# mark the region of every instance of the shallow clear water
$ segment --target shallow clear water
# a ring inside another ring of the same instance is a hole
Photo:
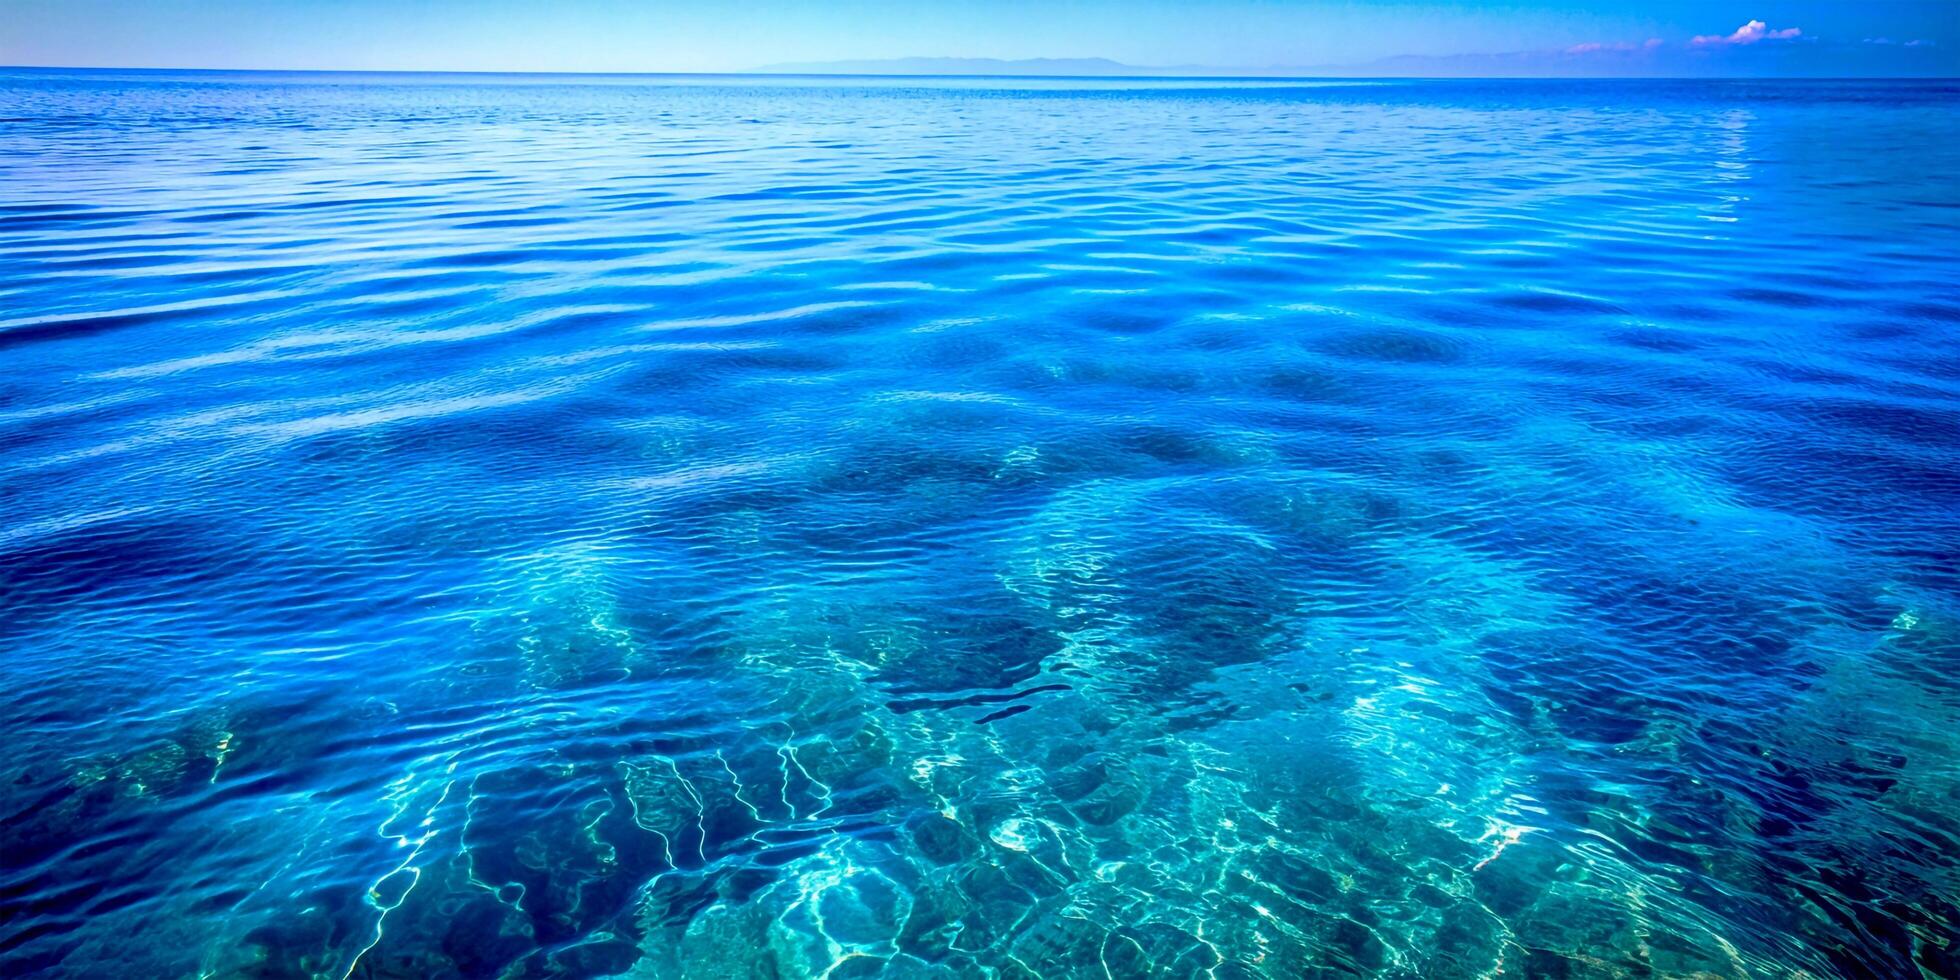
[[[0,72],[0,973],[60,976],[1790,976],[1960,975],[1960,89],[1949,83],[1408,83],[1340,86],[254,76]]]

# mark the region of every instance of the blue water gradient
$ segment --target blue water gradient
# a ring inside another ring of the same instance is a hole
[[[1887,977],[1960,975],[1960,88],[1953,83],[1477,82],[1333,85],[962,80],[518,79],[8,71],[0,89],[0,974],[64,977]]]

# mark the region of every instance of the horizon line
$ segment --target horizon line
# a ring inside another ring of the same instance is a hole
[[[1421,75],[1366,74],[1318,75],[1204,74],[1068,74],[921,72],[812,72],[754,69],[725,71],[474,69],[406,68],[214,68],[158,66],[0,65],[0,71],[97,72],[165,72],[226,74],[447,75],[614,77],[674,77],[994,79],[1205,81],[1540,81],[1544,82],[1653,81],[1733,81],[1768,82],[1867,81],[1960,81],[1960,75],[1821,75],[1811,76],[1681,75]],[[1066,60],[1070,59],[989,59],[994,60]]]

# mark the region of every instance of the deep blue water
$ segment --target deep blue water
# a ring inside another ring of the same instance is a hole
[[[1960,87],[1953,83],[1402,83],[1351,85],[62,73],[0,71],[0,974],[75,977],[1273,977],[1960,976]]]

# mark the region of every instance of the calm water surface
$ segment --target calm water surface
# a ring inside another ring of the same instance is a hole
[[[1432,83],[1277,85],[56,73],[11,70],[0,89],[0,973],[62,977],[1725,977],[1960,976],[1960,88],[1951,83]]]

